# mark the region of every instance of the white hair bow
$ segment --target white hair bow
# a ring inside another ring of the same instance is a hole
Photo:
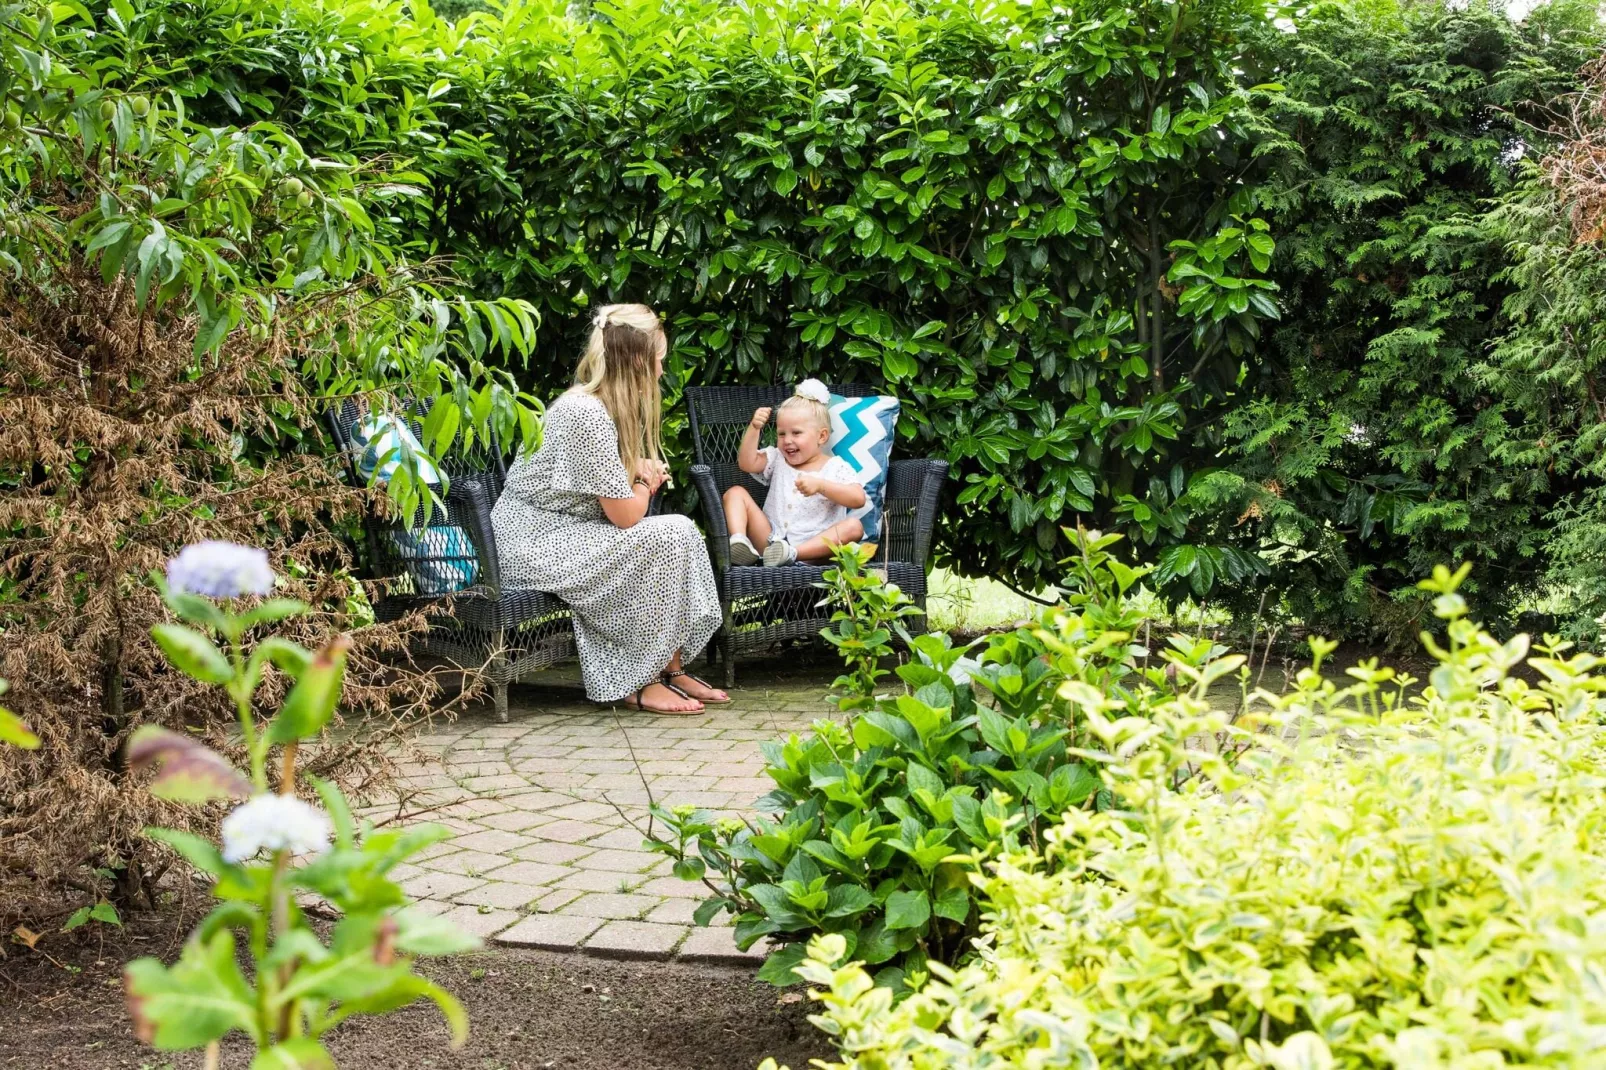
[[[794,391],[795,395],[804,397],[822,404],[828,405],[830,401],[830,393],[826,386],[817,379],[810,378],[798,383]]]
[[[597,329],[605,329],[608,325],[608,307],[605,306],[598,310],[594,318],[594,323]]]

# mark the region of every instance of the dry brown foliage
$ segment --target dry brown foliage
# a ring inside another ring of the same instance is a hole
[[[1606,236],[1606,57],[1584,68],[1585,88],[1571,98],[1569,112],[1561,118],[1552,132],[1557,135],[1558,145],[1540,161],[1540,167],[1548,182],[1570,206],[1573,234],[1578,242],[1597,242]]]
[[[221,692],[168,669],[148,630],[168,615],[146,577],[187,542],[216,537],[265,547],[284,586],[278,593],[310,603],[318,612],[279,628],[310,647],[349,629],[357,639],[349,661],[345,709],[360,714],[309,759],[310,768],[361,792],[386,774],[390,738],[425,708],[438,688],[405,660],[405,634],[422,622],[361,627],[343,534],[370,504],[367,492],[348,487],[323,442],[315,404],[293,373],[297,338],[250,339],[237,330],[216,357],[196,360],[193,318],[140,311],[123,279],[106,285],[93,268],[57,262],[48,291],[24,279],[0,278],[0,674],[13,683],[9,701],[44,740],[37,751],[0,750],[0,923],[50,923],[63,888],[77,888],[77,903],[102,893],[135,904],[152,901],[151,877],[167,863],[139,833],[148,824],[198,828],[219,816],[162,804],[128,780],[120,756],[131,729],[150,721],[200,734],[226,752],[232,748],[232,715]],[[275,708],[284,680],[270,678],[259,696],[266,711]],[[97,868],[118,870],[115,879],[94,876]]]

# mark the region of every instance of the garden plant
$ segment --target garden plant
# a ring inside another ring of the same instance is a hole
[[[1034,625],[959,647],[941,632],[911,637],[900,622],[914,612],[901,592],[868,569],[872,546],[842,546],[825,580],[837,610],[826,638],[840,651],[848,671],[835,682],[845,721],[821,719],[804,735],[762,745],[775,786],[752,821],[717,819],[690,807],[654,810],[668,832],[649,846],[672,857],[676,875],[705,882],[714,893],[696,912],[701,925],[725,911],[735,914],[735,940],[744,948],[766,938],[777,944],[759,974],[777,984],[790,984],[812,934],[839,934],[855,959],[877,968],[876,983],[900,991],[925,979],[928,959],[952,965],[967,957],[989,903],[971,880],[981,865],[1032,844],[1070,808],[1106,808],[1115,802],[1084,755],[1097,742],[1093,726],[1066,697],[1094,691],[1121,709],[1121,723],[1144,723],[1151,707],[1174,693],[1165,663],[1213,680],[1243,665],[1208,641],[1174,640],[1162,663],[1137,642],[1143,619],[1127,596],[1144,572],[1123,565],[1109,553],[1122,536],[1073,531],[1066,534],[1078,552],[1069,567],[1077,585],[1064,607],[1050,610]],[[895,684],[883,679],[895,635],[908,647]]]
[[[1424,584],[1444,633],[1421,638],[1434,664],[1424,684],[1366,662],[1336,681],[1320,671],[1333,644],[1312,640],[1313,661],[1284,695],[1261,694],[1237,723],[1196,688],[1155,705],[1144,720],[1124,717],[1118,700],[1070,681],[1061,690],[1099,739],[1101,778],[1121,804],[1105,810],[1070,809],[1032,845],[991,860],[977,890],[989,905],[979,955],[954,970],[932,961],[930,982],[900,1002],[873,980],[841,933],[817,936],[800,971],[824,1002],[818,1021],[840,1047],[842,1067],[883,1068],[1014,1066],[1146,1067],[1165,1064],[1286,1070],[1356,1068],[1589,1067],[1603,1058],[1606,997],[1594,980],[1606,966],[1600,935],[1606,916],[1606,850],[1601,847],[1604,677],[1599,657],[1547,641],[1532,654],[1526,635],[1501,643],[1472,622],[1458,588],[1469,572],[1441,568]]]
[[[148,828],[146,835],[173,848],[210,880],[218,905],[196,926],[175,963],[144,957],[128,964],[125,977],[128,1005],[138,1037],[162,1051],[205,1049],[208,1070],[220,1067],[220,1041],[235,1030],[245,1035],[255,1052],[249,1070],[318,1070],[335,1066],[320,1038],[352,1014],[384,1014],[424,998],[434,1000],[450,1024],[454,1047],[467,1037],[467,1018],[455,998],[416,972],[415,957],[470,951],[478,942],[449,923],[412,908],[389,872],[415,854],[452,834],[445,826],[425,824],[383,830],[357,825],[339,787],[297,769],[298,747],[327,726],[340,700],[349,640],[339,637],[315,653],[272,634],[245,653],[244,634],[303,613],[306,605],[272,595],[274,576],[262,550],[212,541],[187,547],[155,581],[177,621],[158,624],[152,634],[173,667],[200,682],[221,688],[235,708],[248,768],[243,772],[191,736],[149,724],[134,732],[127,759],[136,773],[155,766],[148,790],[161,798],[191,804],[242,799],[221,823],[221,851],[211,840],[177,828]],[[272,667],[294,681],[277,713],[260,722],[254,707],[258,686]],[[305,895],[325,900],[339,912],[326,941],[312,928],[301,904]],[[323,805],[321,809],[299,797],[309,784]],[[236,954],[241,936],[250,966],[243,972]]]
[[[348,705],[371,716],[309,760],[327,777],[359,783],[385,771],[381,742],[435,693],[427,675],[397,670],[413,620],[373,627],[349,535],[364,509],[424,509],[448,488],[413,479],[423,456],[536,434],[536,411],[505,372],[483,363],[494,348],[529,354],[537,318],[515,300],[475,301],[457,295],[439,266],[412,262],[408,240],[392,227],[397,204],[419,195],[418,177],[393,158],[314,155],[281,124],[198,121],[175,82],[179,70],[151,64],[153,42],[175,31],[164,11],[117,3],[94,15],[77,5],[0,4],[0,626],[0,666],[42,747],[0,751],[1,916],[46,925],[85,894],[143,908],[155,905],[149,877],[173,861],[137,835],[152,816],[147,795],[133,789],[122,757],[127,736],[144,723],[197,726],[222,748],[233,713],[216,692],[169,670],[148,634],[164,609],[142,577],[190,542],[223,537],[269,549],[286,586],[312,610],[283,625],[312,647],[349,631]],[[403,450],[386,488],[350,488],[317,430],[326,404],[347,397],[431,405],[421,451]]]
[[[1002,578],[1028,591],[1059,580],[1064,523],[1126,533],[1129,557],[1157,563],[1150,582],[1168,599],[1208,598],[1270,615],[1407,646],[1429,608],[1413,581],[1439,559],[1479,563],[1466,595],[1493,628],[1538,607],[1580,636],[1595,630],[1597,475],[1586,442],[1596,418],[1590,278],[1600,251],[1590,210],[1593,171],[1543,161],[1589,158],[1601,120],[1585,73],[1603,38],[1595,4],[1553,0],[1516,19],[1490,6],[1365,0],[1297,7],[1237,3],[1045,5],[777,3],[753,8],[707,0],[532,0],[446,22],[394,0],[185,4],[130,0],[148,49],[192,113],[212,123],[281,122],[318,157],[408,157],[421,195],[390,205],[399,237],[448,254],[474,293],[527,299],[551,327],[520,381],[539,394],[559,389],[592,302],[645,299],[666,313],[672,339],[666,432],[680,435],[680,383],[878,381],[907,400],[901,448],[951,460],[965,501],[945,512],[935,551],[943,567]]]

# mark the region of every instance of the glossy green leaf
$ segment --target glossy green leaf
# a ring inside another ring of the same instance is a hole
[[[351,642],[347,636],[339,636],[317,653],[302,671],[296,684],[291,690],[278,714],[268,726],[267,737],[273,743],[287,743],[317,734],[332,717],[339,700],[346,658]]]
[[[152,628],[152,636],[174,666],[189,676],[207,683],[222,684],[234,679],[234,669],[228,660],[207,637],[191,628],[165,622]]]

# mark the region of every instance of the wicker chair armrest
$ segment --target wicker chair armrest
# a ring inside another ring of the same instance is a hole
[[[914,553],[912,563],[924,571],[928,559],[944,483],[949,469],[949,462],[938,458],[895,460],[889,465],[888,491],[889,497],[897,487],[897,497],[916,500]]]
[[[478,563],[479,586],[486,587],[494,597],[501,589],[499,559],[491,517],[493,503],[489,492],[480,478],[462,478],[451,482],[446,499],[454,514],[460,518],[475,546]]]
[[[709,545],[715,572],[722,575],[730,568],[729,535],[722,499],[712,470],[708,465],[697,464],[690,467],[691,476],[702,506]]]

